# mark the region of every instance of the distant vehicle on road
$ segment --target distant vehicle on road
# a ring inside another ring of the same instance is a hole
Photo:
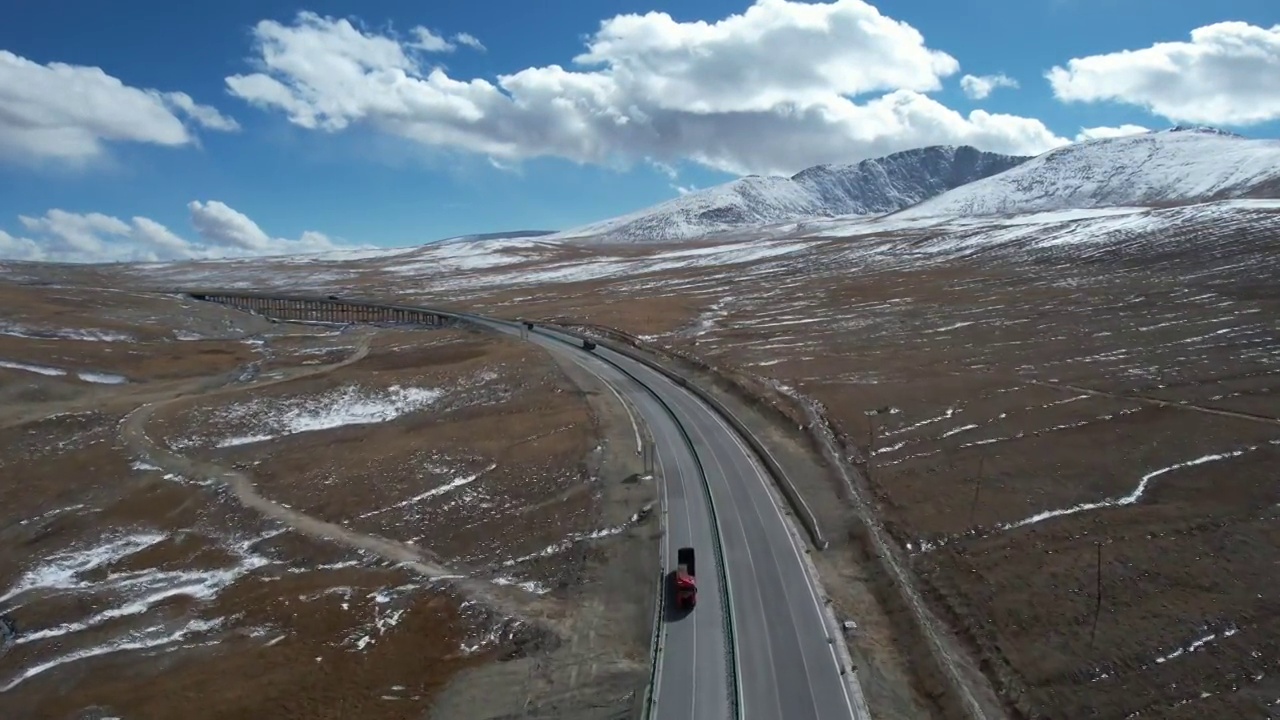
[[[596,347],[596,343],[590,339],[584,338],[582,342],[582,346],[585,350],[590,351],[594,350]]]
[[[697,596],[695,557],[694,549],[690,547],[682,547],[677,550],[677,567],[672,575],[673,589],[676,607],[682,610],[691,610],[696,606]]]

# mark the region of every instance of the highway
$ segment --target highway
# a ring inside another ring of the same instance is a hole
[[[661,653],[658,657],[652,717],[656,720],[731,720],[735,718],[726,619],[721,611],[724,595],[712,553],[714,540],[709,503],[699,464],[676,421],[656,396],[622,371],[588,353],[539,332],[528,333],[528,339],[580,365],[610,385],[633,406],[652,434],[656,451],[655,468],[661,479],[666,526],[662,546],[665,568],[675,568],[677,547],[693,546],[698,556],[698,607],[688,615],[671,621],[662,618]],[[467,316],[495,330],[519,335],[518,326]]]
[[[701,464],[716,510],[728,582],[737,682],[738,717],[747,720],[814,720],[863,718],[866,706],[856,683],[843,676],[822,603],[808,573],[800,540],[791,532],[764,468],[740,437],[711,407],[664,375],[623,354],[599,347],[592,353],[622,368],[652,390],[652,394],[605,363],[597,362],[592,371],[606,379],[638,405],[658,444],[668,511],[666,553],[668,567],[674,567],[676,547],[691,539],[699,554],[699,606],[686,618],[665,627],[654,719],[734,717],[729,690],[734,684],[720,673],[720,664],[707,656],[726,640],[709,629],[720,624],[719,585],[710,569],[712,530],[701,480],[680,430],[687,432]],[[592,355],[561,341],[578,342],[572,336],[541,328],[528,336],[552,352]],[[721,707],[714,707],[716,693],[720,693]],[[665,402],[666,409],[653,398],[655,394]],[[683,626],[692,620],[695,631]],[[719,683],[714,692],[707,685]]]
[[[738,433],[714,409],[675,380],[632,357],[601,345],[586,353],[574,335],[542,327],[526,334],[521,324],[448,311],[360,302],[361,313],[372,309],[394,318],[424,312],[523,337],[588,370],[625,398],[643,420],[654,440],[665,528],[662,550],[665,569],[675,568],[677,548],[687,545],[697,549],[698,607],[683,617],[662,618],[649,717],[659,720],[869,720],[866,702],[852,674],[842,675],[838,637],[810,575],[803,543],[790,528],[768,473]],[[302,312],[315,312],[315,306],[342,302],[332,297],[284,299],[303,304]]]

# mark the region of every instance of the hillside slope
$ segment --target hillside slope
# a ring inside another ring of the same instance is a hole
[[[808,218],[887,213],[899,210],[964,184],[1006,171],[1029,159],[979,151],[972,147],[937,146],[911,150],[847,165],[819,165],[804,170],[789,178],[750,176],[686,195],[637,212],[556,234],[545,239],[581,239],[604,243],[666,242],[690,239],[741,227],[772,224]]]
[[[1133,136],[1087,141],[1051,150],[1005,172],[951,190],[900,213],[898,217],[995,215],[1053,210],[1146,205],[1184,204],[1242,197],[1276,197],[1280,191],[1280,141],[1250,139],[1210,128],[1177,127]]]

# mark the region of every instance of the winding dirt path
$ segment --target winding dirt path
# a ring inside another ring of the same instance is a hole
[[[145,431],[148,422],[157,410],[175,402],[259,389],[276,384],[331,372],[356,363],[368,355],[373,335],[367,332],[359,340],[356,351],[338,363],[286,370],[278,377],[240,385],[230,384],[230,377],[218,386],[201,393],[176,395],[139,406],[127,416],[121,426],[121,437],[131,450],[162,469],[185,476],[218,483],[228,487],[243,506],[283,523],[293,530],[307,536],[336,543],[348,548],[369,552],[387,561],[403,566],[434,580],[463,577],[441,565],[433,554],[421,548],[375,536],[356,532],[337,524],[321,520],[268,499],[259,493],[252,478],[244,473],[178,454],[151,439]]]

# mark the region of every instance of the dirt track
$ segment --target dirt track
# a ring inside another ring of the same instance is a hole
[[[393,563],[405,566],[433,580],[451,577],[455,574],[442,566],[425,550],[394,541],[354,532],[337,524],[323,521],[265,498],[258,492],[252,479],[244,473],[199,460],[191,459],[165,449],[150,439],[145,430],[148,421],[155,411],[179,400],[189,401],[191,396],[179,396],[142,405],[128,415],[121,427],[121,435],[129,447],[163,469],[186,476],[226,485],[243,505],[287,525],[294,530],[308,536],[337,543],[351,549],[366,551]],[[331,372],[358,362],[369,354],[372,337],[369,333],[361,337],[355,352],[340,362],[284,372],[278,377],[241,386],[224,385],[204,393],[201,397],[260,389],[273,385]]]
[[[628,526],[649,498],[651,486],[623,483],[636,469],[614,458],[622,450],[631,462],[635,430],[608,390],[567,376],[536,347],[472,332],[380,330],[367,334],[302,331],[211,305],[178,308],[181,298],[148,298],[137,322],[175,321],[187,335],[174,340],[163,327],[136,343],[6,338],[0,356],[22,362],[127,375],[128,382],[110,386],[7,370],[0,425],[6,449],[0,467],[28,481],[5,496],[12,519],[0,518],[0,582],[10,586],[69,552],[86,552],[125,533],[161,538],[153,549],[124,556],[69,588],[38,588],[1,607],[36,635],[5,656],[0,675],[8,681],[48,664],[3,697],[16,717],[73,717],[94,704],[111,717],[249,717],[265,706],[282,718],[417,717],[433,708],[441,687],[461,670],[493,663],[496,673],[465,684],[457,717],[475,717],[475,696],[499,704],[534,702],[589,709],[627,701],[646,675],[649,615],[633,589],[651,578],[653,524]],[[384,422],[273,436],[273,441],[222,447],[207,434],[245,427],[222,413],[299,401],[322,414],[342,407],[313,402],[330,391],[377,399],[396,386],[442,394],[439,402]],[[75,292],[77,316],[53,321],[42,313],[53,289],[23,288],[10,293],[32,307],[30,327],[110,327],[121,334],[144,338],[127,320],[110,325],[96,316],[89,289]],[[162,633],[166,622],[218,626],[185,641],[83,657],[143,632]],[[131,574],[211,584],[156,601]],[[520,686],[496,679],[519,661]],[[131,584],[103,588],[100,577],[128,579]],[[605,438],[592,411],[609,414]]]

